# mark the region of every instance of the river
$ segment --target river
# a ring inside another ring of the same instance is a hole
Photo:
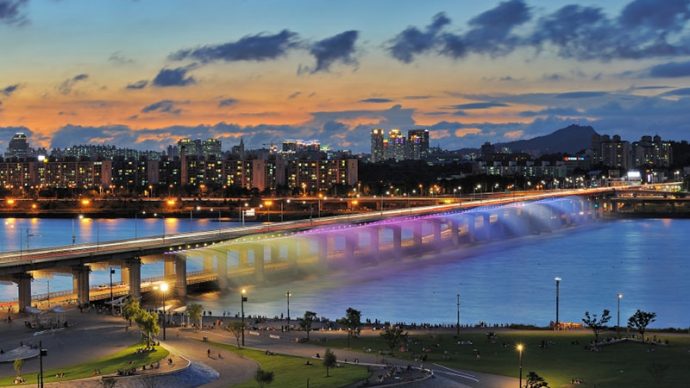
[[[289,289],[292,295],[290,302],[292,319],[308,310],[332,318],[341,317],[349,306],[362,310],[364,318],[411,322],[454,323],[456,318],[456,294],[460,294],[461,322],[522,323],[544,325],[555,318],[555,276],[561,277],[560,298],[560,321],[580,322],[585,310],[599,314],[605,308],[610,310],[615,324],[617,292],[624,294],[621,304],[621,324],[638,308],[656,312],[658,317],[653,327],[690,327],[690,299],[685,293],[690,287],[690,267],[687,263],[687,239],[690,234],[690,220],[649,219],[602,221],[552,233],[449,251],[440,256],[421,258],[401,264],[387,263],[353,272],[328,274],[276,285],[249,288],[245,313],[272,316],[286,313],[285,291]],[[29,230],[30,248],[71,244],[72,219],[7,219],[0,231],[3,250],[17,250],[21,234]],[[77,220],[75,226],[77,242],[92,242],[135,237],[135,220],[116,219],[112,220]],[[239,296],[233,292],[225,294],[212,293],[194,297],[215,313],[226,311],[234,315],[239,309]],[[165,220],[165,233],[215,229],[219,224],[212,220]],[[163,234],[163,219],[136,220],[136,232],[138,236]],[[71,276],[54,276],[50,281],[51,290],[68,289],[71,285]],[[162,275],[162,263],[143,265],[143,277]],[[0,285],[0,301],[16,297],[16,285]],[[91,284],[107,283],[107,271],[92,271]],[[33,293],[45,293],[48,279],[35,279]],[[200,262],[190,261],[189,271],[202,268]]]

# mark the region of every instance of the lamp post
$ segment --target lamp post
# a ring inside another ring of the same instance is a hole
[[[113,289],[113,275],[116,271],[111,267],[110,266],[109,273],[110,296],[111,308],[111,315],[114,315],[114,308]]]
[[[457,296],[457,312],[456,331],[456,335],[459,339],[460,333],[460,295],[459,293],[455,296]]]
[[[42,341],[39,341],[39,369],[38,384],[39,388],[43,388],[44,387],[43,374],[43,364],[42,360],[44,356],[47,356],[47,349],[42,348]]]
[[[559,314],[559,309],[560,289],[560,283],[562,279],[559,277],[555,277],[554,279],[556,283],[556,315],[555,328],[557,331],[560,327]]]
[[[617,296],[617,320],[616,331],[617,337],[620,337],[620,306],[623,295],[622,293],[618,293]]]
[[[286,292],[287,308],[287,331],[289,331],[290,325],[290,301],[291,293],[289,290]]]
[[[522,388],[522,371],[523,367],[522,362],[522,355],[524,348],[525,347],[521,344],[518,344],[516,348],[519,354],[519,388]]]
[[[51,280],[47,279],[47,301],[48,307],[50,310],[50,281]]]
[[[166,340],[166,294],[169,288],[168,284],[166,282],[162,282],[160,286],[160,290],[163,296],[163,340]]]
[[[242,326],[241,339],[242,346],[246,345],[245,344],[245,322],[244,307],[244,303],[248,300],[246,296],[245,297],[246,291],[247,290],[243,289],[241,291],[241,322]]]

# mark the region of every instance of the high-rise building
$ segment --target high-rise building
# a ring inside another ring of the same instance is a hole
[[[407,145],[408,149],[408,159],[417,160],[423,160],[428,157],[429,147],[429,131],[425,129],[416,129],[408,131]]]
[[[385,160],[384,139],[384,129],[373,129],[371,132],[371,162],[376,163]]]
[[[11,139],[4,157],[9,158],[15,158],[22,159],[33,155],[33,151],[30,147],[27,136],[23,133],[16,133]]]
[[[646,166],[657,167],[669,167],[672,163],[672,146],[670,142],[662,141],[661,137],[657,135],[652,138],[652,136],[642,136],[640,140],[632,144],[632,148],[634,163],[636,167]]]
[[[406,139],[400,130],[401,129],[391,129],[389,132],[387,147],[384,147],[384,153],[385,159],[392,159],[396,161],[400,161],[405,160],[406,156]]]
[[[627,170],[633,167],[632,156],[632,151],[630,143],[627,141],[623,141],[619,135],[614,135],[610,141],[601,141],[601,152],[602,164],[609,167],[623,168]]]

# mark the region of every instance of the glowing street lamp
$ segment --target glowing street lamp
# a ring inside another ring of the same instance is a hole
[[[516,347],[516,348],[519,354],[519,388],[522,388],[522,371],[523,367],[522,362],[522,356],[524,348],[524,345],[520,344],[519,343]]]
[[[562,279],[559,277],[555,277],[554,279],[556,283],[556,315],[555,328],[557,331],[560,327],[559,318],[559,309],[560,289],[560,283]]]
[[[286,292],[287,308],[287,329],[285,330],[289,331],[290,327],[290,298],[292,295],[290,291],[289,290]]]
[[[623,298],[623,294],[622,293],[618,293],[617,296],[617,320],[616,331],[617,337],[620,337],[619,330],[620,332],[620,309],[621,299]]]

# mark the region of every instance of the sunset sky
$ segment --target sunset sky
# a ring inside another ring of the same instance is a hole
[[[242,138],[252,148],[289,138],[317,139],[332,147],[368,151],[370,128],[430,128],[433,145],[449,148],[474,147],[485,141],[502,142],[549,133],[572,123],[591,124],[599,133],[618,133],[631,140],[647,133],[673,139],[690,139],[690,0],[575,1],[479,1],[435,0],[345,1],[75,0],[0,0],[0,150],[17,130],[28,133],[34,145],[61,147],[86,143],[104,143],[143,149],[161,149],[181,137],[221,137],[226,150]]]

